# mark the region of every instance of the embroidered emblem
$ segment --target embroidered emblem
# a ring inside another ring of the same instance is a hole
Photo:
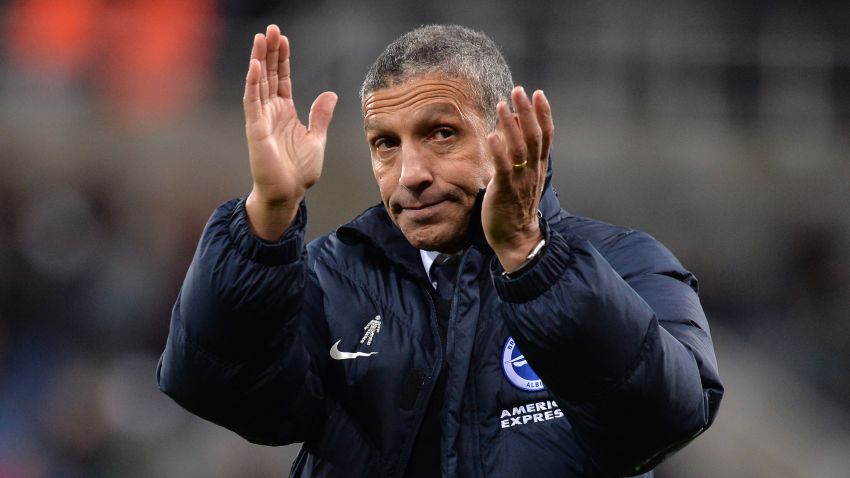
[[[364,334],[360,341],[360,344],[366,343],[367,346],[370,346],[375,336],[380,332],[381,328],[381,315],[376,315],[373,319],[368,322],[364,328]]]
[[[538,391],[543,390],[545,386],[542,381],[528,364],[523,355],[519,350],[512,337],[509,336],[503,348],[502,357],[503,372],[510,383],[518,388],[527,391]]]

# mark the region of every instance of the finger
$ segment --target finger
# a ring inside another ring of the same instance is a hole
[[[541,129],[541,148],[539,154],[539,164],[538,171],[540,188],[542,189],[545,183],[545,179],[548,169],[549,154],[554,135],[554,126],[551,109],[549,102],[542,90],[536,90],[532,97],[532,101],[537,119],[537,121]]]
[[[277,25],[272,24],[267,27],[266,37],[267,43],[266,65],[268,72],[267,78],[269,89],[269,97],[272,98],[276,97],[278,92],[278,62],[280,47],[280,31]]]
[[[542,90],[538,90],[533,93],[532,101],[534,105],[534,110],[537,117],[537,121],[541,130],[541,160],[548,160],[549,152],[554,136],[554,126],[551,107],[545,94]]]
[[[260,96],[260,100],[264,102],[268,100],[268,91],[267,68],[266,61],[267,47],[267,43],[265,35],[261,33],[257,33],[254,38],[254,44],[251,57],[258,60],[260,64],[260,76],[259,80]]]
[[[318,136],[324,142],[327,136],[327,132],[338,98],[336,94],[332,92],[324,92],[318,96],[311,106],[309,117],[309,132]]]
[[[246,78],[245,92],[243,98],[243,106],[246,122],[250,123],[259,119],[262,114],[262,104],[260,98],[260,91],[259,84],[261,67],[258,60],[251,58],[248,71]]]
[[[495,131],[488,134],[486,138],[487,145],[493,158],[495,172],[494,179],[500,183],[504,183],[512,169],[512,163],[506,154],[506,150],[500,135]]]
[[[515,115],[511,113],[505,102],[504,107],[501,102],[497,106],[497,114],[499,121],[498,127],[502,134],[502,139],[505,144],[508,157],[513,164],[522,164],[527,158],[527,149],[518,124]]]
[[[494,180],[502,185],[507,185],[510,181],[511,173],[513,170],[513,163],[507,152],[507,148],[503,138],[503,134],[497,131],[493,131],[487,135],[486,140],[488,148],[493,158],[495,173]],[[497,114],[501,117],[503,113],[510,116],[510,111],[505,101],[500,101],[497,107]]]
[[[526,157],[530,162],[528,167],[535,167],[540,158],[539,152],[542,138],[542,133],[533,107],[523,87],[519,86],[512,91],[512,100],[517,112],[518,121],[521,128],[522,134],[528,153]]]
[[[290,76],[290,47],[288,39],[286,36],[281,36],[280,40],[278,60],[279,62],[277,70],[278,72],[278,95],[285,98],[290,99],[292,98],[292,88]]]

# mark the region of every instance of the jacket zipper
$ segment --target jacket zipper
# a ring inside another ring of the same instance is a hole
[[[401,477],[404,473],[409,463],[412,448],[418,436],[419,430],[434,388],[441,372],[443,359],[443,350],[442,341],[438,327],[436,313],[436,306],[429,292],[425,287],[430,287],[430,283],[426,286],[423,286],[422,290],[430,309],[429,322],[431,327],[432,333],[437,339],[438,349],[437,359],[434,367],[431,372],[431,377],[427,380],[427,388],[421,389],[418,394],[417,400],[420,401],[415,418],[415,422],[410,439],[402,452],[401,459],[398,463],[403,466],[399,466],[394,476]]]

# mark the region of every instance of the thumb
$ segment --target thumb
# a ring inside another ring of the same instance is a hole
[[[332,92],[324,92],[316,98],[311,107],[309,115],[309,123],[308,127],[310,132],[318,136],[324,141],[326,137],[329,124],[332,118],[334,109],[336,105],[338,98],[336,94]]]

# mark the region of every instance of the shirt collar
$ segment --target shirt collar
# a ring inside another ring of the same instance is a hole
[[[430,282],[434,282],[433,278],[431,278],[430,271],[432,265],[434,261],[440,253],[436,251],[428,251],[419,249],[419,251],[422,263],[426,273]]]

